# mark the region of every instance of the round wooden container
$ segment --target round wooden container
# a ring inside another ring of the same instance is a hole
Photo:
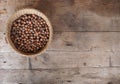
[[[16,13],[12,15],[8,21],[7,28],[7,38],[8,42],[13,49],[15,51],[19,53],[20,54],[22,54],[22,56],[32,57],[37,56],[44,52],[48,47],[50,44],[52,39],[53,31],[51,24],[47,17],[41,12],[35,9],[23,9],[16,12]],[[11,31],[11,26],[13,22],[14,21],[21,16],[25,14],[35,14],[43,18],[46,22],[49,28],[50,34],[49,39],[45,47],[37,53],[32,54],[26,53],[24,53],[18,50],[13,43],[10,37],[10,32],[11,34],[10,29]]]

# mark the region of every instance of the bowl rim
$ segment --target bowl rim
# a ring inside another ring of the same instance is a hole
[[[31,57],[35,57],[42,54],[43,53],[44,53],[50,44],[52,40],[53,34],[53,29],[51,23],[46,15],[42,13],[42,12],[37,10],[37,9],[30,8],[27,8],[19,10],[10,17],[7,24],[7,28],[6,35],[8,43],[12,48],[14,51],[22,55],[22,56]],[[32,54],[30,54],[24,53],[16,48],[10,37],[10,34],[11,26],[13,22],[14,21],[19,17],[25,14],[35,14],[43,18],[46,22],[49,27],[50,35],[49,34],[49,39],[46,45],[43,49],[36,53]]]

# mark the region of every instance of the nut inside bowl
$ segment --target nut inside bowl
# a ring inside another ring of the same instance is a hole
[[[51,24],[47,17],[42,13],[39,11],[35,9],[23,9],[18,11],[13,15],[12,15],[8,22],[7,31],[7,39],[11,47],[16,51],[21,54],[23,55],[21,56],[35,56],[39,55],[45,51],[50,44],[52,37],[53,32]]]

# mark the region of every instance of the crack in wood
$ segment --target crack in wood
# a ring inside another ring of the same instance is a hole
[[[109,58],[109,66],[112,67],[111,55]]]
[[[31,58],[28,58],[29,68],[27,69],[32,70],[32,67]]]

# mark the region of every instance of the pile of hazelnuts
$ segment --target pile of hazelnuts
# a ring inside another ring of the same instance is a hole
[[[45,20],[41,17],[37,15],[33,14],[25,14],[21,16],[14,21],[13,21],[10,32],[10,36],[11,40],[16,48],[21,52],[28,54],[32,54],[37,53],[44,48],[47,44],[47,43],[49,40],[50,33],[49,28]]]

